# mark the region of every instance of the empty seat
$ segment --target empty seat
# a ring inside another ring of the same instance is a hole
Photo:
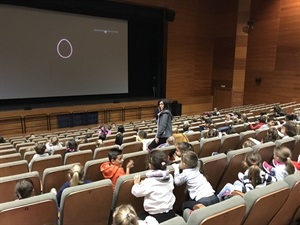
[[[196,131],[194,132],[190,132],[186,134],[187,138],[188,138],[189,142],[195,141],[199,141],[201,137],[201,133],[200,131]]]
[[[0,164],[5,163],[17,161],[22,159],[21,156],[21,154],[19,153],[12,153],[14,154],[10,154],[2,155],[0,157]]]
[[[286,225],[290,224],[293,218],[293,217],[297,210],[300,204],[300,173],[295,173],[297,174],[290,175],[285,178],[284,181],[289,185],[290,191],[289,195],[287,199],[283,205],[272,219],[269,225]]]
[[[42,178],[44,170],[47,168],[58,166],[62,165],[62,160],[61,155],[53,155],[51,156],[43,157],[35,159],[32,164],[31,171],[38,171],[41,178]]]
[[[219,149],[221,145],[221,138],[219,137],[212,137],[214,138],[201,139],[200,142],[200,152],[199,156],[200,158],[204,157],[211,156],[213,152],[218,152]]]
[[[217,188],[217,186],[225,169],[227,165],[227,156],[223,153],[217,155],[201,158],[201,160],[203,164],[203,168],[204,172],[207,177],[208,180],[214,189],[215,191]]]
[[[227,165],[225,169],[218,185],[217,192],[218,192],[223,188],[226,183],[232,183],[236,180],[238,179],[238,172],[244,172],[245,170],[242,164],[242,162],[247,154],[253,151],[252,148],[248,147],[246,148],[237,150],[229,151],[227,154]]]
[[[240,139],[240,135],[238,133],[234,133],[234,134],[225,135],[221,137],[221,146],[219,150],[219,153],[226,153],[230,150],[235,150],[238,144]]]
[[[31,172],[8,176],[0,178],[0,203],[17,200],[16,199],[15,186],[18,181],[27,178],[31,179],[34,185],[34,191],[35,195],[40,195],[41,191],[41,184],[38,172],[34,171],[35,172]]]
[[[64,165],[70,164],[79,163],[83,166],[84,166],[86,162],[93,159],[93,154],[92,150],[86,150],[82,151],[69,153],[66,154],[64,160]]]
[[[92,181],[98,181],[104,179],[102,172],[100,171],[100,167],[102,164],[103,163],[108,161],[108,157],[102,159],[98,159],[87,161],[84,167],[84,179]]]
[[[29,172],[28,165],[27,161],[25,160],[20,160],[18,161],[12,162],[0,164],[0,177],[10,176],[18,174],[25,173]]]
[[[8,149],[0,150],[0,156],[5,155],[17,153],[15,148],[10,148],[12,149]]]
[[[118,145],[113,145],[109,146],[101,147],[95,149],[93,157],[93,159],[99,159],[106,158],[108,157],[108,153],[110,149],[116,148],[120,148],[119,147]]]
[[[198,156],[200,152],[200,142],[198,141],[191,141],[193,142],[189,142],[193,147],[194,151]]]
[[[124,137],[123,140],[123,145],[124,143],[128,143],[135,142],[136,141],[136,137],[134,136],[130,136],[128,137]]]
[[[272,142],[268,142],[264,143],[256,145],[253,146],[253,152],[257,152],[261,157],[262,158],[262,162],[265,161],[269,163],[271,163],[271,162],[273,158],[274,152],[274,148],[277,146]]]
[[[43,193],[47,193],[50,192],[51,188],[55,188],[56,190],[60,190],[59,189],[68,179],[67,175],[73,164],[69,164],[69,165],[58,166],[54,167],[46,168],[43,173],[42,181]]]
[[[57,224],[58,218],[58,211],[56,197],[53,193],[49,193],[40,195],[27,198],[16,201],[7,202],[0,205],[0,218],[1,224],[10,225],[23,224],[21,225],[46,224],[53,225]]]
[[[121,147],[123,154],[135,152],[140,151],[142,151],[143,147],[143,143],[140,141],[134,141],[136,142],[127,143],[123,143],[121,146]]]
[[[79,151],[86,150],[92,150],[93,153],[96,148],[96,146],[95,142],[90,142],[92,143],[83,143],[78,145],[78,149]]]
[[[36,153],[35,151],[27,151],[29,152],[25,152],[23,159],[27,161],[28,163],[28,165],[31,161],[33,157]]]
[[[107,225],[108,223],[111,210],[111,206],[113,194],[112,184],[110,180],[106,179],[104,180],[98,181],[86,184],[75,186],[67,188],[63,191],[61,200],[60,209],[60,225],[80,225],[84,224],[95,225]]]
[[[295,143],[295,139],[293,137],[290,137],[286,138],[278,140],[275,141],[275,145],[278,147],[279,146],[284,146],[288,148],[292,151],[294,148]]]
[[[264,187],[259,188],[246,192],[244,196],[244,199],[246,203],[246,214],[244,218],[243,225],[264,224],[269,224],[270,221],[282,206],[286,200],[290,192],[288,184],[284,180],[280,180]]]
[[[34,142],[24,142],[16,144],[15,149],[16,147],[17,153],[21,147],[25,147],[34,146],[37,144]]]
[[[198,210],[196,210],[189,214],[189,210],[184,210],[184,217],[187,221],[187,225],[214,225],[218,224],[227,225],[231,225],[235,224],[237,225],[241,224],[245,214],[246,209],[246,205],[244,199],[239,196],[235,196],[227,200],[220,202]],[[255,223],[258,224],[260,223]]]

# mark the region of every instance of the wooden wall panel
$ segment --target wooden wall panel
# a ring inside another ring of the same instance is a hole
[[[291,0],[269,1],[252,0],[251,13],[251,17],[254,22],[254,29],[249,35],[249,39],[246,72],[246,82],[244,100],[244,104],[254,104],[263,102],[270,103],[276,101],[281,102],[296,101],[300,100],[300,49],[300,1]],[[260,85],[255,83],[256,78],[263,79]]]

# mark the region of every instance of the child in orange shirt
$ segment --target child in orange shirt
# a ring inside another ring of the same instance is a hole
[[[130,170],[134,165],[134,164],[133,160],[131,160],[127,163],[126,168],[126,174],[122,166],[123,162],[123,155],[122,150],[121,150],[117,148],[112,148],[108,153],[109,162],[107,162],[103,163],[100,167],[100,171],[102,172],[104,178],[109,179],[111,179],[113,185],[113,189],[115,189],[115,186],[118,178],[123,175],[128,174],[130,174]]]

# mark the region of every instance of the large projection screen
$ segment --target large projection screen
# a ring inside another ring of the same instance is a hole
[[[82,15],[14,6],[0,5],[0,78],[0,100],[65,96],[116,94],[128,93],[128,26],[127,21],[123,20],[104,18]]]

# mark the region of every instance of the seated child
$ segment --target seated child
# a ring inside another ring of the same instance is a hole
[[[134,177],[134,184],[132,187],[131,192],[134,196],[139,197],[144,197],[144,205],[145,215],[139,215],[139,218],[143,219],[147,216],[152,216],[160,223],[172,218],[175,217],[175,213],[173,209],[173,205],[175,202],[175,196],[173,193],[174,186],[173,181],[173,176],[169,172],[167,168],[167,158],[166,154],[162,151],[158,150],[153,150],[150,154],[149,166],[150,170],[146,172],[146,177],[142,182],[139,174]]]
[[[168,158],[169,162],[169,164],[176,163],[180,163],[181,161],[181,157],[184,152],[189,151],[194,151],[194,149],[192,145],[190,143],[186,142],[181,142],[176,145],[176,149],[175,151],[171,151]]]
[[[259,154],[257,153],[250,153],[248,154],[247,154],[244,161],[243,160],[243,164],[246,169],[247,170],[243,173],[239,172],[238,175],[239,180],[236,180],[233,184],[229,183],[226,184],[223,188],[218,195],[218,196],[220,200],[226,196],[231,194],[235,191],[237,191],[241,193],[245,193],[250,190],[257,188],[266,186],[268,184],[276,181],[273,177],[265,173],[261,168],[261,158]]]
[[[68,181],[67,181],[62,185],[58,191],[54,188],[52,188],[50,192],[56,194],[58,206],[60,206],[61,201],[61,197],[63,192],[66,188],[75,186],[80,185],[86,184],[92,182],[88,180],[84,180],[84,168],[81,164],[77,163],[79,164],[74,164],[71,168],[68,173]]]
[[[53,155],[56,149],[62,148],[63,147],[61,143],[59,143],[59,141],[58,137],[54,136],[56,137],[51,137],[50,141],[46,143],[47,153],[48,151],[49,155]]]
[[[16,183],[15,189],[16,197],[18,199],[24,199],[29,197],[34,196],[34,185],[31,179],[27,178],[20,180]]]
[[[130,174],[130,170],[134,165],[134,164],[133,160],[131,160],[127,163],[126,168],[126,173],[124,170],[122,166],[123,162],[123,155],[122,150],[121,150],[118,148],[114,148],[110,150],[109,150],[108,154],[109,162],[106,162],[102,164],[101,163],[100,170],[102,173],[104,178],[109,179],[111,179],[113,185],[113,189],[115,189],[115,186],[118,178],[123,175],[128,174]]]
[[[200,207],[200,203],[202,207],[207,206],[220,202],[218,198],[215,194],[215,191],[207,180],[205,176],[201,173],[203,170],[202,166],[202,162],[200,160],[200,170],[199,165],[198,157],[196,153],[192,151],[187,151],[182,154],[181,159],[181,164],[172,164],[174,171],[174,181],[176,185],[181,185],[185,183],[187,184],[187,188],[189,195],[189,199],[183,203],[182,210],[187,208],[192,210]],[[180,173],[180,169],[182,169],[182,173]]]
[[[34,149],[35,149],[36,153],[31,160],[28,166],[29,166],[30,170],[31,170],[32,165],[34,161],[38,158],[49,156],[49,154],[44,152],[46,151],[46,146],[43,144],[37,144]]]
[[[273,166],[264,161],[263,163],[263,167],[267,173],[273,176],[278,180],[282,180],[287,176],[295,173],[295,168],[291,160],[291,150],[284,146],[279,146],[274,148],[274,158],[272,161]]]
[[[72,139],[66,142],[66,154],[69,153],[70,153],[78,151],[77,148],[77,144],[75,140],[76,139]]]
[[[143,130],[141,130],[138,133],[137,137],[136,135],[136,141],[141,141],[143,144],[143,149],[144,151],[148,151],[148,145],[153,141],[153,137],[152,139],[148,139],[147,136],[147,132]]]

